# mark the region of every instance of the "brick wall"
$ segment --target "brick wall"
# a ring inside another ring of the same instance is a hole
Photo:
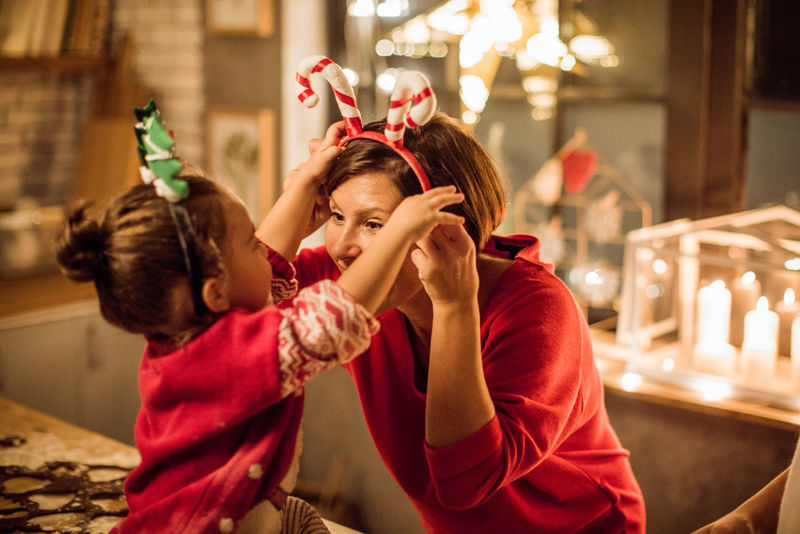
[[[204,0],[117,0],[114,15],[114,31],[117,38],[127,32],[133,37],[135,58],[134,74],[137,80],[154,92],[159,107],[169,128],[175,132],[178,151],[183,159],[204,166],[205,122],[204,76]]]
[[[67,202],[74,174],[76,158],[83,125],[90,114],[96,75],[86,73],[68,74],[33,69],[24,71],[0,71],[0,210],[12,208],[21,197],[33,197],[48,205]],[[146,0],[116,0],[113,13],[114,43],[124,31],[134,38],[135,75],[143,85],[153,90],[170,128],[175,131],[181,156],[201,165],[204,145],[203,0],[177,0],[169,2]]]
[[[22,72],[0,72],[0,209],[9,209],[21,197],[34,197],[47,204],[61,203],[68,197],[81,129],[88,112],[94,86],[94,75],[60,75],[44,71],[31,70]]]

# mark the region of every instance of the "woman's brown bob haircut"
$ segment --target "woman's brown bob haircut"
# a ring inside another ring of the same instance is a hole
[[[466,196],[463,202],[446,210],[466,217],[465,227],[479,251],[486,242],[491,233],[500,223],[505,215],[506,191],[500,173],[489,155],[460,122],[438,112],[429,122],[418,128],[406,128],[403,145],[414,154],[428,175],[432,187],[453,185]],[[404,197],[421,193],[422,189],[416,176],[406,162],[389,147],[371,140],[355,139],[347,144],[344,150],[331,167],[326,187],[328,195],[350,178],[366,172],[384,173],[392,179]],[[384,132],[385,120],[365,125],[364,130]]]

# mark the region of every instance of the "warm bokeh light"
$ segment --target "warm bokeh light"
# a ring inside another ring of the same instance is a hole
[[[489,93],[483,81],[480,77],[473,75],[464,75],[459,80],[461,98],[467,108],[478,113],[484,109]]]
[[[408,12],[409,6],[408,0],[384,0],[378,4],[376,8],[376,13],[379,17],[388,18],[400,17]]]
[[[381,39],[376,43],[375,50],[377,55],[381,57],[387,57],[392,55],[394,51],[394,44],[391,40],[385,39]]]
[[[372,0],[352,0],[348,6],[348,15],[355,17],[369,17],[375,15],[375,6]]]
[[[662,258],[658,258],[653,261],[652,265],[652,269],[654,273],[661,275],[666,273],[668,269],[668,265],[665,260],[661,259]]]
[[[380,40],[375,49],[378,56],[431,57],[445,57],[449,52],[448,44],[458,44],[458,61],[462,75],[477,75],[483,80],[483,88],[461,90],[463,105],[479,114],[485,105],[484,90],[488,96],[501,58],[513,59],[523,78],[533,73],[550,79],[552,88],[537,90],[526,89],[532,110],[531,115],[534,120],[544,120],[554,117],[558,75],[546,67],[586,75],[585,69],[581,69],[581,62],[609,67],[618,64],[611,41],[596,33],[592,24],[571,40],[569,48],[560,38],[559,15],[573,27],[572,15],[560,14],[557,0],[538,0],[534,2],[524,2],[520,0],[449,0],[425,13],[415,16],[392,30],[390,39]],[[377,9],[378,16],[395,16],[402,11],[404,15],[409,2],[398,0],[351,0],[348,12],[367,16]],[[394,45],[390,47],[386,40],[391,40]],[[580,13],[584,21],[587,15]],[[529,93],[551,93],[533,95]]]
[[[357,87],[360,81],[359,75],[353,70],[349,68],[342,69],[345,76],[352,87]]]
[[[462,114],[462,121],[466,124],[472,124],[476,123],[478,119],[478,115],[474,111],[467,109]]]
[[[594,35],[578,35],[570,40],[569,45],[569,49],[577,56],[583,60],[589,62],[596,62],[605,57],[612,55],[615,51],[613,45],[605,37]]]
[[[643,378],[641,374],[633,372],[627,372],[622,375],[621,380],[621,385],[622,389],[628,392],[634,391],[640,387],[643,381]]]
[[[396,74],[394,73],[394,69],[390,69],[378,75],[376,79],[376,84],[380,90],[386,93],[390,93],[394,88],[396,80]]]

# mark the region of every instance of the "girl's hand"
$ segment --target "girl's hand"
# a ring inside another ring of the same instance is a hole
[[[424,287],[434,304],[460,304],[477,298],[479,282],[477,270],[475,245],[462,225],[437,226],[426,236],[417,242],[418,248],[412,251],[411,258],[419,271],[419,277]]]
[[[384,226],[384,230],[391,228],[406,235],[410,244],[422,238],[438,224],[462,224],[464,220],[461,216],[447,212],[441,211],[444,207],[461,202],[464,198],[463,194],[456,192],[455,186],[436,187],[419,195],[408,196],[400,203]]]

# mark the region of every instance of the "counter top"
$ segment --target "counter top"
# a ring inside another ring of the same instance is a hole
[[[140,456],[136,448],[76,426],[0,397],[0,483],[2,490],[0,497],[0,531],[6,532],[6,527],[18,526],[21,520],[38,523],[44,531],[107,533],[127,511],[122,492],[122,484],[127,473],[140,462]],[[356,531],[328,520],[324,520],[332,534],[361,534]]]
[[[46,463],[55,461],[93,464],[114,465],[129,469],[135,467],[141,459],[136,448],[76,426],[0,397],[0,440],[8,440],[12,438],[20,438],[17,445],[4,441],[4,445],[0,445],[0,466],[14,465],[35,469]]]
[[[632,397],[657,403],[679,407],[683,409],[751,422],[772,427],[794,431],[800,430],[800,412],[780,408],[756,399],[751,400],[734,396],[725,396],[715,399],[708,398],[698,391],[645,376],[637,376],[635,381],[626,381],[626,349],[616,344],[613,332],[591,329],[592,341],[596,360],[606,391],[614,394]]]
[[[0,293],[3,297],[0,301],[0,318],[12,317],[21,313],[43,310],[79,301],[96,300],[96,292],[92,283],[76,283],[69,280],[59,273],[53,273],[17,279],[0,279]]]
[[[128,472],[140,462],[140,456],[135,448],[70,424],[0,397],[0,480],[3,490],[0,500],[0,531],[26,525],[37,525],[44,530],[57,530],[63,532],[108,532],[128,511],[122,493],[122,485]]]

